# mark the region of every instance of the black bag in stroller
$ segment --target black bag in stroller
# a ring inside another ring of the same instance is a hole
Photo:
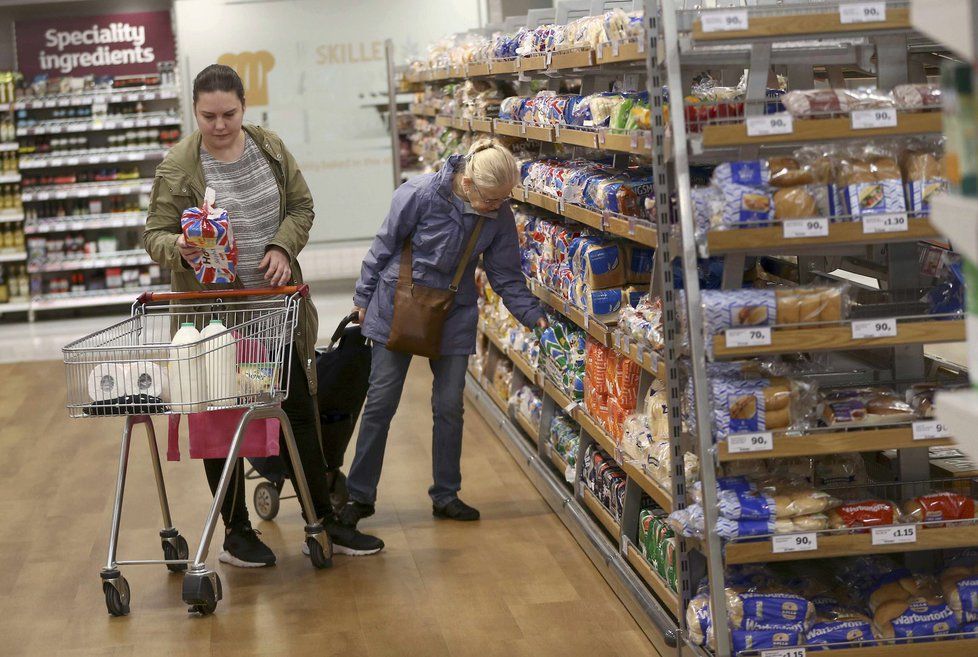
[[[331,338],[329,346],[316,352],[318,389],[317,399],[323,441],[322,445],[330,486],[332,505],[337,509],[347,502],[345,476],[340,472],[345,454],[364,403],[369,385],[371,353],[358,325],[351,323],[357,316],[352,314],[341,321]],[[281,499],[295,498],[281,495],[287,476],[282,456],[248,459],[252,467],[247,474],[248,479],[265,479],[256,488],[253,497],[255,510],[262,519],[270,520],[277,516]]]

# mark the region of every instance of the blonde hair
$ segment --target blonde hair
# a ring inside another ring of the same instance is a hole
[[[494,139],[484,138],[473,143],[465,157],[465,166],[464,175],[475,181],[477,187],[485,189],[501,187],[511,188],[515,186],[519,179],[519,172],[517,163],[510,150]]]

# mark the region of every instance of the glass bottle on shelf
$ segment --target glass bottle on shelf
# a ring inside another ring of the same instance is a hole
[[[0,266],[0,303],[9,303],[9,290],[7,284],[5,267]]]

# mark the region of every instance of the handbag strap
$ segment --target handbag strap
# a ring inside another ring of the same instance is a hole
[[[480,216],[472,233],[469,238],[461,258],[457,266],[455,274],[449,288],[453,293],[457,292],[467,265],[473,253],[479,236],[486,218]],[[411,236],[405,242],[399,267],[398,286],[402,285],[410,287],[413,283]]]

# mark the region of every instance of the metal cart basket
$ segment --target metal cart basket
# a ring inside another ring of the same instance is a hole
[[[100,572],[108,612],[116,617],[130,613],[130,588],[119,566],[163,564],[172,572],[185,572],[182,596],[192,613],[211,614],[222,597],[220,577],[204,563],[248,423],[261,418],[279,419],[295,476],[294,482],[307,523],[305,533],[312,563],[317,569],[331,566],[332,544],[316,515],[289,421],[279,404],[287,397],[292,340],[301,300],[308,295],[308,285],[264,289],[153,293],[143,293],[133,305],[131,317],[63,347],[67,381],[67,406],[70,417],[125,416],[106,566]],[[217,491],[211,505],[194,558],[190,558],[188,544],[172,524],[155,433],[150,416],[237,408],[246,410],[235,431]],[[117,550],[132,430],[136,424],[145,424],[162,513],[163,528],[160,532],[164,559],[117,560]],[[173,335],[188,324],[203,332],[200,338],[179,345]]]

